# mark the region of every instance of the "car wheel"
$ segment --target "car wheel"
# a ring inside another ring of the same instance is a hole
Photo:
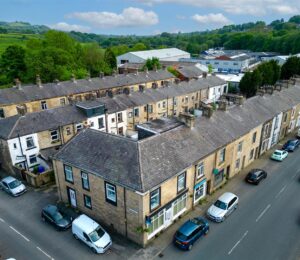
[[[260,181],[258,181],[254,184],[259,185]]]
[[[237,209],[238,207],[238,203],[237,203],[234,208]]]
[[[97,250],[96,249],[92,247],[91,250],[92,248],[93,253],[97,254]]]
[[[46,220],[44,216],[41,217],[43,222],[47,221]]]
[[[204,233],[204,235],[207,235],[209,231],[208,227]]]
[[[191,243],[188,247],[189,252],[192,248],[193,246]]]
[[[77,241],[79,239],[77,235],[75,234],[73,234],[74,237]]]

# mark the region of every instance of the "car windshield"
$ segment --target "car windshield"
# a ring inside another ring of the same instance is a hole
[[[274,154],[280,156],[281,154],[281,152],[275,151]]]
[[[105,233],[103,229],[99,227],[97,228],[99,229],[97,229],[91,233],[90,232],[89,236],[93,243],[94,242],[95,242],[99,240]]]
[[[226,203],[223,202],[219,200],[218,200],[214,203],[214,207],[215,206],[224,210],[226,210],[227,206]]]
[[[177,231],[176,236],[178,239],[183,240],[187,240],[187,236],[182,233],[179,231]]]
[[[21,185],[21,182],[19,180],[15,180],[9,183],[8,184],[9,188],[12,189],[13,189]]]
[[[287,142],[287,145],[295,145],[296,143],[296,141],[295,140],[291,140]]]
[[[190,221],[195,224],[198,225],[204,225],[205,223],[204,224],[203,220],[195,218],[193,219],[190,220]]]
[[[63,219],[63,217],[61,213],[57,211],[53,214],[53,220],[54,218],[55,222],[57,222]]]

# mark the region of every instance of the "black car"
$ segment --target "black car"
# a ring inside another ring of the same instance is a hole
[[[59,230],[65,230],[71,227],[72,222],[71,219],[70,219],[63,215],[55,205],[48,205],[42,209],[41,217],[43,221],[48,222],[53,225]]]
[[[258,185],[263,178],[264,180],[267,176],[267,172],[263,171],[265,170],[259,169],[253,169],[247,174],[246,179],[246,180],[249,184],[250,183]]]
[[[300,142],[298,139],[292,139],[294,140],[289,140],[283,145],[282,149],[289,152],[292,152],[299,146]]]

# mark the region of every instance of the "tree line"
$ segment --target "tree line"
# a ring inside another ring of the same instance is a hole
[[[43,39],[32,39],[28,40],[25,47],[14,45],[9,46],[2,54],[0,58],[0,85],[11,85],[14,79],[19,78],[22,82],[31,83],[35,81],[36,75],[40,75],[42,82],[52,82],[57,79],[62,81],[70,79],[73,73],[77,78],[82,78],[90,76],[94,77],[99,75],[100,71],[106,74],[111,74],[116,68],[116,58],[114,53],[111,48],[103,49],[96,43],[81,44],[66,33],[51,30],[45,33]]]
[[[285,80],[290,78],[295,75],[300,75],[300,58],[296,56],[290,56],[281,68],[275,60],[267,61],[269,62],[264,62],[257,67],[253,72],[246,72],[240,82],[239,86],[240,92],[246,96],[247,98],[251,97],[255,95],[260,86],[269,85],[273,85],[279,80]]]

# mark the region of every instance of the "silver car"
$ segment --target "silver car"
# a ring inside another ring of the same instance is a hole
[[[13,177],[9,176],[4,178],[3,178],[0,183],[0,187],[6,192],[13,196],[19,196],[24,193],[26,192],[26,188],[24,184],[18,180]]]
[[[227,216],[234,210],[237,208],[238,204],[238,198],[235,194],[228,192],[227,192],[218,198],[218,200],[212,205],[211,205],[207,212],[207,217],[212,220],[216,222],[220,222],[224,221]]]

